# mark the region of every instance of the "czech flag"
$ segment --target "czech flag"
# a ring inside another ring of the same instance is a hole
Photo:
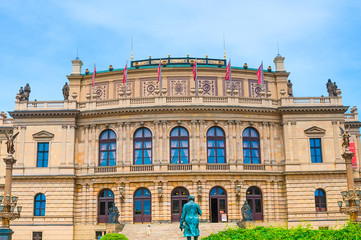
[[[124,69],[123,72],[123,84],[127,82],[127,64],[126,64]]]
[[[258,80],[258,84],[264,84],[264,80],[263,67],[263,62],[262,62],[258,69],[257,74]]]

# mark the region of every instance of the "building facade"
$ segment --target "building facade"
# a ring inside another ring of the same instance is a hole
[[[328,97],[292,97],[292,86],[287,85],[289,73],[284,69],[284,57],[278,56],[274,59],[275,71],[269,69],[264,71],[264,85],[258,85],[256,69],[244,67],[232,67],[232,81],[225,80],[226,59],[197,58],[197,82],[193,78],[194,57],[162,59],[161,80],[158,80],[159,59],[133,60],[127,74],[127,83],[123,84],[123,69],[114,69],[98,72],[92,87],[92,74],[88,70],[82,73],[82,60],[74,60],[71,74],[67,76],[70,88],[70,98],[63,101],[31,101],[17,100],[14,111],[10,112],[12,120],[1,114],[0,129],[21,132],[16,140],[16,162],[13,173],[13,191],[19,198],[19,204],[23,206],[21,218],[11,223],[15,239],[35,239],[36,235],[48,239],[93,239],[104,231],[109,217],[108,209],[115,204],[120,212],[119,221],[127,224],[157,222],[167,223],[179,221],[183,205],[190,194],[195,196],[203,212],[201,222],[238,221],[242,219],[241,208],[245,200],[252,206],[254,219],[265,224],[297,224],[302,220],[317,226],[333,226],[345,220],[346,216],[340,213],[336,202],[341,198],[340,192],[346,189],[345,163],[341,156],[342,151],[339,127],[348,128],[351,134],[355,153],[354,166],[355,185],[360,187],[360,124],[355,107],[347,114],[348,107],[343,105],[339,89]],[[0,151],[2,158],[6,156],[5,136],[0,134]],[[4,176],[4,164],[1,170]]]

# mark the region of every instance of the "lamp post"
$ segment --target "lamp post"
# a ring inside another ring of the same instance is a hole
[[[12,135],[9,136],[5,131],[5,134],[8,140],[7,143],[7,148],[8,156],[3,159],[6,165],[5,181],[4,194],[0,196],[0,217],[2,224],[0,228],[0,239],[11,240],[13,232],[10,228],[10,221],[19,218],[22,207],[17,205],[18,197],[11,194],[13,165],[15,164],[16,160],[13,156],[15,151],[14,146],[14,140],[18,134]],[[17,211],[16,213],[15,208]]]
[[[343,140],[342,146],[344,147],[344,152],[341,156],[345,159],[346,168],[347,184],[347,191],[341,191],[342,201],[338,201],[338,205],[341,213],[348,214],[350,217],[351,222],[358,222],[358,215],[361,211],[360,203],[361,195],[361,190],[355,190],[352,166],[352,160],[354,153],[349,150],[350,134],[346,131],[341,128],[340,127]],[[344,202],[344,207],[343,205]]]

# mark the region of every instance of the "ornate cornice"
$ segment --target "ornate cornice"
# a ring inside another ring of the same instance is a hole
[[[81,111],[77,110],[44,110],[42,111],[17,111],[9,112],[10,116],[14,118],[22,118],[41,117],[52,117],[57,116],[76,117],[79,113]]]
[[[361,122],[357,121],[351,122],[346,121],[348,122],[345,121],[344,124],[346,128],[350,127],[351,128],[360,128],[361,126]]]
[[[350,107],[346,106],[309,106],[297,107],[294,106],[290,107],[279,107],[278,110],[282,113],[296,113],[317,112],[321,112],[319,113],[326,112],[341,113],[345,113],[348,109]]]

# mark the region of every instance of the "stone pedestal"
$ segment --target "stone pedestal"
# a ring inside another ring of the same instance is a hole
[[[13,232],[11,229],[7,228],[0,228],[0,240],[12,240],[12,236]]]
[[[237,224],[238,227],[244,229],[249,227],[250,226],[254,225],[256,223],[253,221],[245,221],[241,220],[243,221],[238,221]]]
[[[107,235],[109,233],[118,233],[122,232],[123,229],[125,225],[124,223],[119,224],[117,223],[107,223],[106,226],[106,231]],[[0,239],[1,240],[1,237]]]

